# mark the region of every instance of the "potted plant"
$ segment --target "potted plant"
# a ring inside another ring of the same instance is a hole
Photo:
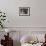
[[[4,28],[4,23],[6,19],[6,16],[4,12],[0,11],[0,27],[3,28]]]

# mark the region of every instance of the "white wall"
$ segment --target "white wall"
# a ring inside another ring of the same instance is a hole
[[[8,19],[8,22],[6,23],[6,27],[13,27],[13,28],[10,28],[12,31],[14,30],[14,31],[20,31],[20,36],[29,33],[30,34],[31,31],[45,31],[44,33],[46,33],[46,0],[0,0],[0,8],[3,11],[6,12],[7,18]],[[19,7],[30,7],[30,16],[19,16]],[[18,35],[16,34],[16,37],[18,38]],[[18,27],[18,28],[15,28],[15,27]],[[23,27],[25,27],[23,28]],[[32,15],[31,14],[32,14]],[[8,28],[9,29],[9,28]],[[37,33],[37,32],[36,32]]]
[[[46,7],[45,3],[46,5],[46,0],[0,0],[0,9],[3,11],[5,11],[8,19],[8,21],[6,25],[8,27],[46,27]],[[19,7],[30,7],[30,16],[19,16]],[[31,14],[32,14],[32,15],[31,16]]]

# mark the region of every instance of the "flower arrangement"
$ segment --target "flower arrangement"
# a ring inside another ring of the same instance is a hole
[[[1,11],[0,12],[0,27],[3,28],[4,27],[4,23],[6,19],[6,15],[4,14],[7,14]]]

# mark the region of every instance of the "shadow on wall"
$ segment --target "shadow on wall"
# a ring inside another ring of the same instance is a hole
[[[21,46],[21,45],[20,41],[14,40],[13,41],[13,46]]]

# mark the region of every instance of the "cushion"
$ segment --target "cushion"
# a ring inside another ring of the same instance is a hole
[[[37,37],[36,39],[35,36],[32,36],[24,35],[20,40],[21,43],[26,43],[30,42],[31,43],[35,41],[37,41]]]

